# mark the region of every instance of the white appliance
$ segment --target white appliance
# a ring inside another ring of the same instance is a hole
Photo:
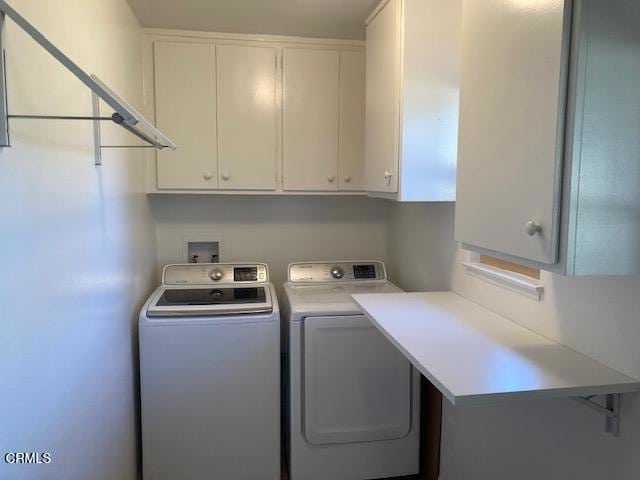
[[[162,284],[151,296],[142,309],[139,320],[143,470],[143,480],[257,480],[280,480],[280,316],[276,296],[265,264],[184,264],[164,267]]]
[[[287,453],[291,480],[357,480],[416,474],[419,469],[419,374],[406,359],[366,318],[349,296],[355,293],[399,292],[399,288],[388,281],[384,264],[375,262],[294,263],[290,265],[282,303],[283,312],[288,321],[288,404]]]

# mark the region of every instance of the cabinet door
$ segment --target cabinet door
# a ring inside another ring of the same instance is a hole
[[[244,189],[271,190],[275,189],[276,164],[276,89],[275,72],[276,50],[272,48],[224,45],[216,47],[217,83],[218,141],[219,188],[224,189]]]
[[[339,190],[364,190],[364,156],[365,126],[365,56],[363,52],[340,52],[340,76],[339,149],[339,167],[338,186]]]
[[[386,192],[398,192],[398,162],[399,156],[398,145],[399,123],[399,62],[400,12],[401,0],[390,0],[367,26],[366,83],[366,121],[365,168],[367,189],[371,191]]]
[[[186,43],[154,42],[155,93],[155,111],[157,127],[176,143],[177,149],[173,151],[166,149],[157,152],[157,180],[159,189],[217,189],[216,116],[215,76],[215,50],[213,45]]]
[[[549,0],[520,6],[511,0],[464,1],[461,73],[461,93],[456,216],[456,239],[464,243],[545,264],[551,264],[557,261],[563,133],[570,14],[564,0]],[[531,220],[542,227],[540,233],[527,232],[526,225]]]
[[[338,51],[285,48],[283,52],[283,169],[285,190],[307,190],[326,191],[337,190],[338,160],[339,82],[339,55]]]

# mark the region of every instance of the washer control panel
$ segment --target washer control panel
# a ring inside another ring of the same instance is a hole
[[[200,285],[223,284],[247,284],[268,282],[269,278],[268,273],[268,268],[266,264],[221,264],[223,263],[209,264],[200,263],[196,264],[183,264],[167,265],[163,271],[163,285]]]
[[[290,283],[300,283],[345,282],[382,280],[386,280],[386,271],[383,263],[378,261],[365,261],[363,262],[308,262],[294,263],[289,266],[288,277]]]

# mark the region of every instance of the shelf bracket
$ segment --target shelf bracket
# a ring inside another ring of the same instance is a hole
[[[0,147],[6,147],[10,146],[8,123],[8,116],[6,75],[5,38],[5,13],[0,10]]]
[[[605,431],[615,437],[619,437],[620,419],[620,394],[607,394],[605,397],[605,406],[593,400],[597,395],[593,395],[585,397],[574,397],[574,400],[604,415],[605,417]]]
[[[94,149],[94,166],[101,166],[102,164],[101,130],[99,116],[100,118],[100,100],[96,93],[92,91],[92,111],[94,119],[93,120]]]

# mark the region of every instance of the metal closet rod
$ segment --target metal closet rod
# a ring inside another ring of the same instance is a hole
[[[61,115],[34,115],[12,114],[6,116],[10,119],[28,119],[51,120],[79,120],[84,121],[88,120],[93,121],[112,121],[142,140],[150,144],[149,146],[141,145],[101,145],[100,148],[155,148],[162,149],[170,147],[159,142],[150,136],[125,122],[123,118],[116,112],[110,116],[83,116]]]
[[[116,112],[110,117],[94,117],[32,116],[23,115],[5,116],[9,118],[30,118],[80,120],[112,120],[139,138],[158,148],[168,148],[175,149],[176,145],[156,128],[141,114],[134,108],[122,99],[98,78],[94,75],[89,75],[54,45],[41,33],[4,0],[0,0],[0,12],[2,16],[0,20],[0,28],[2,28],[5,14],[11,19],[59,62]],[[5,88],[1,88],[0,92],[2,108],[6,114],[7,97]],[[137,128],[138,123],[150,132],[155,138]],[[7,129],[3,127],[4,140],[8,139]],[[4,78],[4,58],[0,58],[2,65],[2,73]],[[0,44],[3,48],[2,33],[0,30]],[[9,143],[5,141],[0,143]]]
[[[12,114],[8,114],[6,118],[13,119],[32,119],[55,120],[89,120],[110,121],[114,120],[110,117],[79,116],[53,115],[32,115]]]

